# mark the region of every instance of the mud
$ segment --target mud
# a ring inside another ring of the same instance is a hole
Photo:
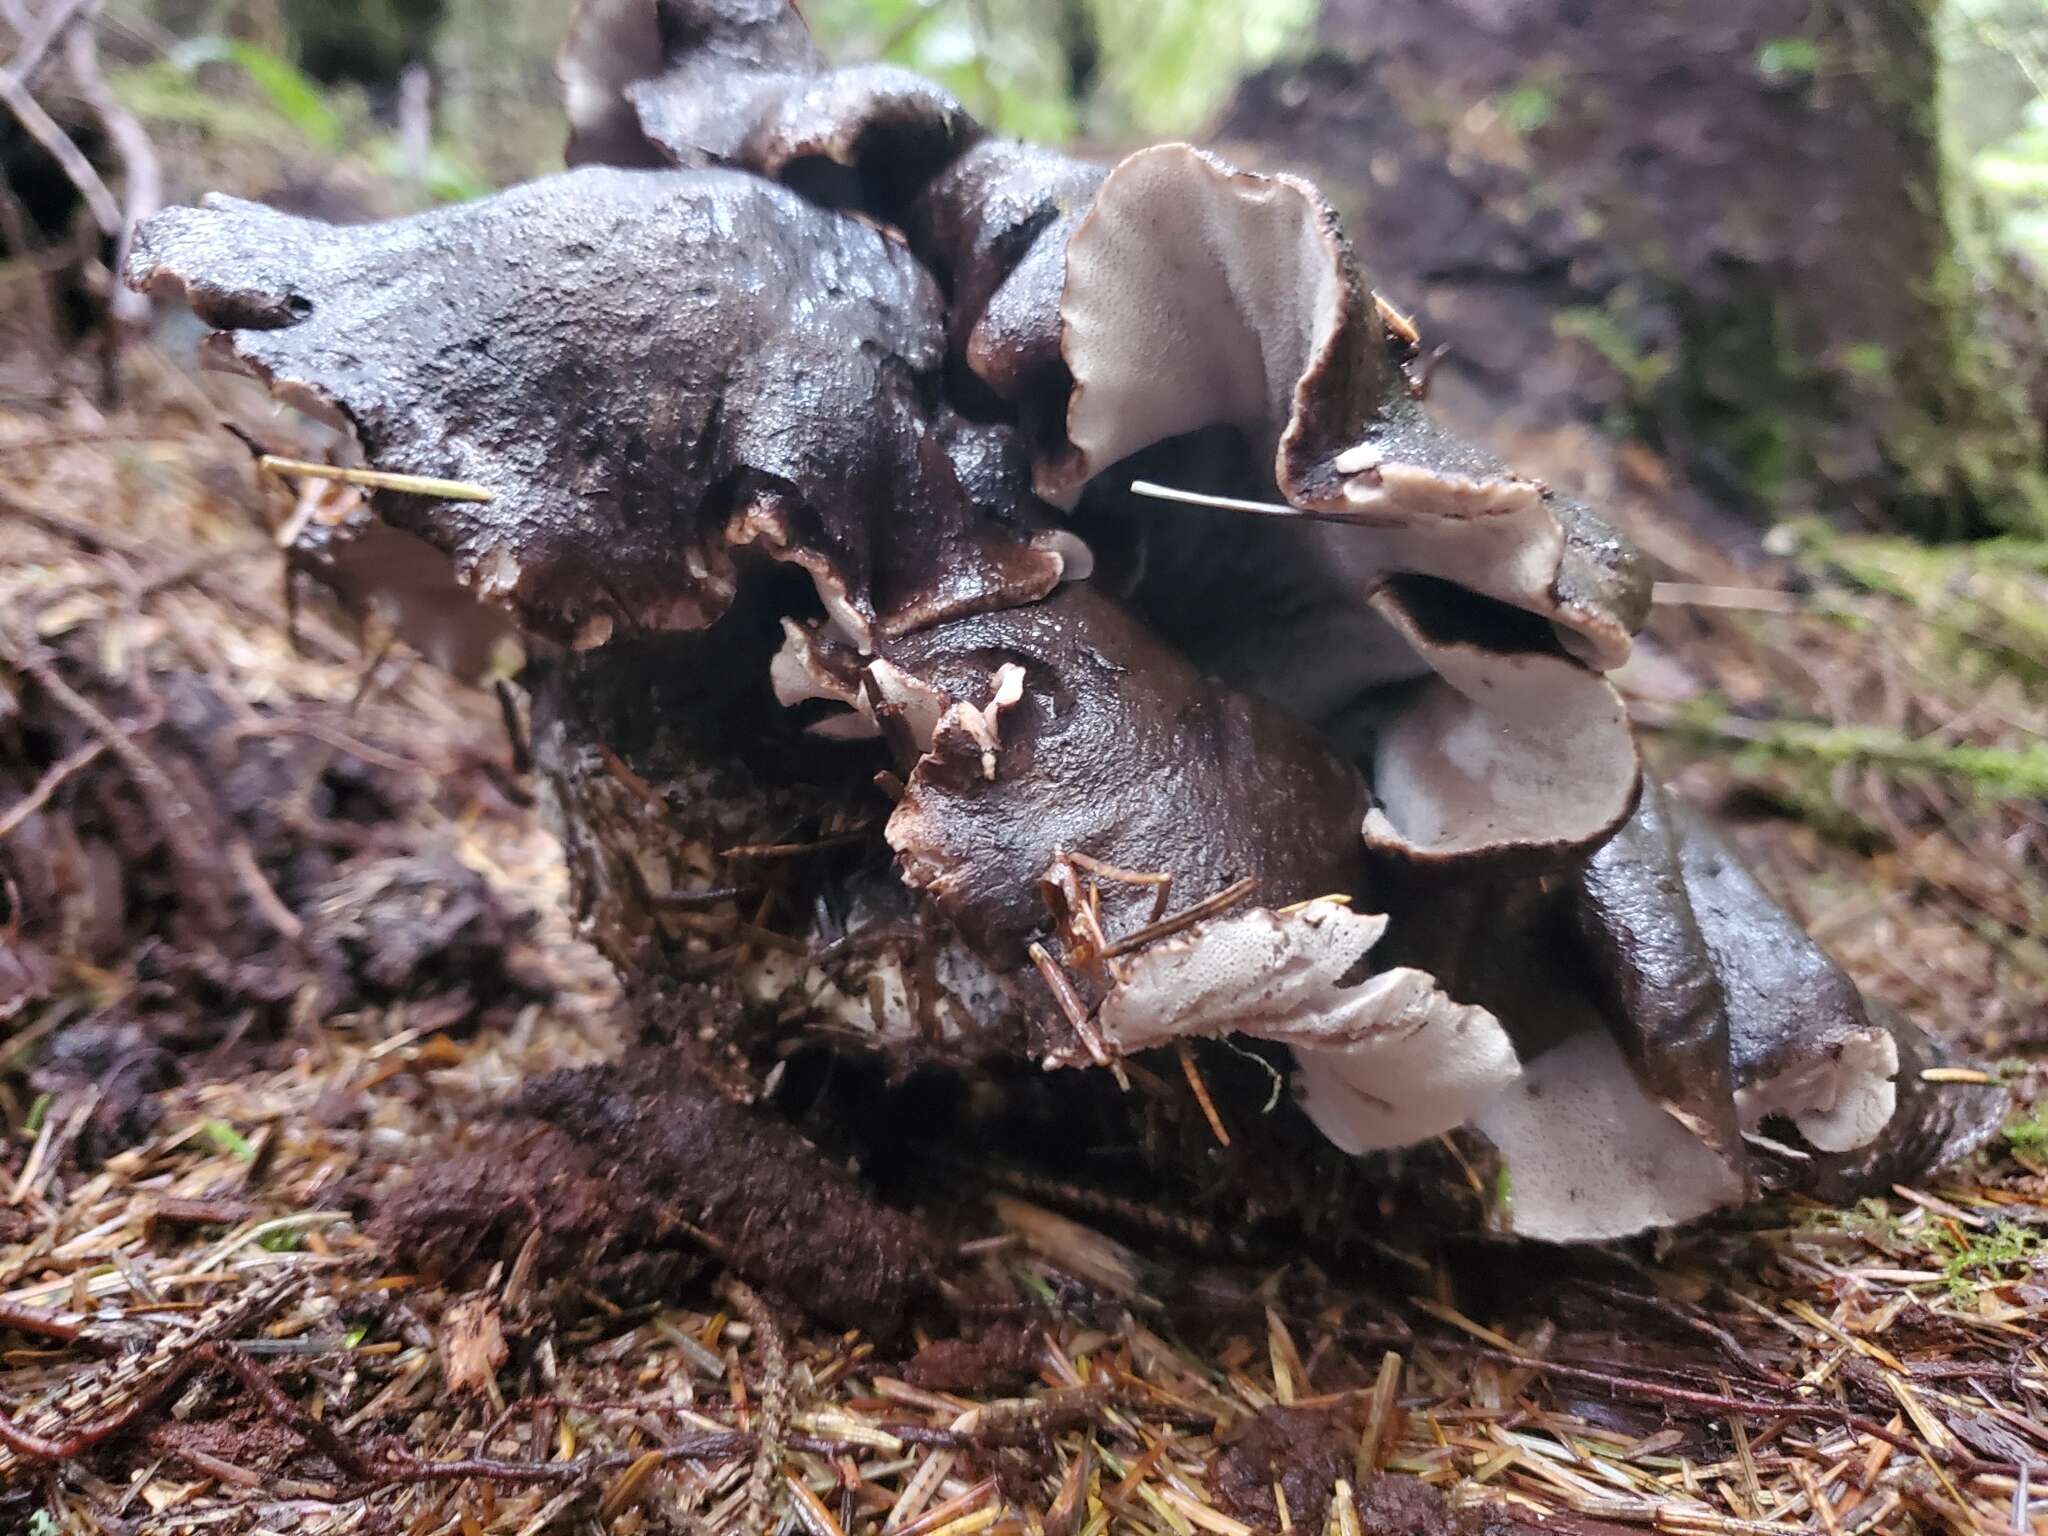
[[[618,1303],[674,1298],[712,1259],[818,1318],[891,1336],[935,1297],[941,1250],[917,1221],[888,1209],[771,1111],[734,1104],[713,1088],[694,1051],[642,1049],[615,1064],[555,1073],[535,1081],[466,1148],[450,1158],[437,1151],[418,1164],[414,1179],[377,1201],[373,1230],[395,1261],[452,1281],[478,1276],[494,1262],[511,1262],[537,1230],[534,1276],[564,1299],[582,1288]]]
[[[1264,1529],[1282,1528],[1273,1488],[1277,1482],[1295,1529],[1322,1531],[1336,1481],[1352,1479],[1360,1427],[1348,1414],[1273,1406],[1254,1417],[1216,1465],[1212,1491],[1219,1506],[1234,1517]],[[1388,1529],[1369,1524],[1368,1530]]]
[[[1019,1389],[1036,1377],[1044,1349],[1042,1329],[1011,1322],[999,1322],[976,1336],[937,1341],[922,1348],[906,1365],[901,1375],[914,1386],[928,1391],[998,1393]]]
[[[1275,1406],[1254,1417],[1216,1465],[1212,1489],[1219,1508],[1261,1531],[1324,1530],[1337,1481],[1351,1482],[1361,1529],[1390,1536],[1508,1536],[1533,1530],[1495,1510],[1455,1510],[1441,1491],[1412,1477],[1384,1473],[1358,1484],[1354,1475],[1360,1425],[1345,1412]],[[1287,1504],[1288,1520],[1283,1524],[1274,1491],[1276,1483]]]

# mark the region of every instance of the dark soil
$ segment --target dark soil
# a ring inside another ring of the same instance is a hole
[[[894,1337],[935,1294],[942,1253],[919,1222],[889,1210],[773,1113],[732,1103],[717,1092],[694,1051],[638,1050],[614,1065],[558,1072],[531,1083],[501,1118],[485,1126],[472,1147],[416,1167],[414,1179],[378,1201],[374,1229],[397,1260],[451,1280],[512,1259],[537,1231],[536,1273],[545,1282],[576,1282],[622,1303],[673,1296],[711,1253],[744,1279],[825,1320]]]
[[[149,1133],[163,1089],[245,1067],[286,1036],[296,1010],[324,1017],[405,1001],[418,1029],[454,1031],[510,1022],[518,1008],[550,994],[525,947],[535,919],[445,850],[400,827],[432,791],[389,745],[359,740],[345,715],[293,703],[248,704],[196,671],[138,669],[120,685],[87,662],[100,632],[86,628],[55,652],[9,643],[22,680],[18,695],[0,694],[0,799],[20,807],[45,774],[60,774],[55,790],[0,843],[0,1020],[47,996],[80,963],[133,983],[107,989],[111,1001],[55,1029],[29,1084],[39,1094],[96,1093],[77,1151],[91,1163]],[[105,744],[106,726],[147,739],[146,753],[120,753]]]

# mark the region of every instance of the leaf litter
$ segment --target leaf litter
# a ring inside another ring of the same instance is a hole
[[[2037,1529],[2048,1462],[2043,1256],[2048,1176],[2036,1115],[1940,1182],[1842,1211],[1786,1199],[1653,1239],[1586,1251],[1507,1246],[1392,1216],[1341,1269],[1311,1248],[1275,1246],[991,1165],[927,1169],[901,1241],[932,1244],[933,1305],[817,1320],[823,1294],[779,1293],[781,1252],[747,1250],[748,1221],[688,1187],[598,1089],[647,1105],[678,1091],[563,916],[561,861],[514,775],[495,703],[317,610],[291,615],[269,588],[271,504],[246,455],[167,372],[122,416],[0,420],[0,609],[8,618],[0,729],[30,732],[35,770],[0,803],[11,842],[38,819],[127,816],[162,893],[138,905],[73,900],[69,929],[43,930],[12,889],[0,949],[0,1108],[11,1132],[0,1171],[0,1526],[53,1531],[792,1531],[815,1536],[1541,1530],[1739,1533]],[[2048,708],[2037,673],[1986,664],[1974,633],[2039,567],[1975,572],[1962,552],[1949,583],[1870,581],[1855,547],[1822,543],[1759,578],[1672,536],[1656,549],[1679,586],[1652,621],[1655,658],[1629,697],[1681,790],[1741,817],[1737,840],[1865,985],[1982,1052],[2022,1054],[2043,1044],[2043,818],[1962,759],[1784,747],[1783,721],[1824,733],[1862,721],[1944,748],[2035,753]],[[199,676],[267,771],[325,798],[271,834],[183,757],[166,678]],[[36,669],[53,670],[92,711],[54,739]],[[525,1189],[502,1176],[540,1137],[567,1163]],[[411,901],[398,933],[442,942],[393,957],[377,934],[381,906]],[[399,1231],[405,1209],[435,1211],[445,1253]],[[580,1191],[599,1204],[589,1232],[547,1202]],[[476,910],[428,911],[420,893],[454,886]],[[465,1228],[459,1207],[496,1175],[485,1213]],[[369,861],[432,860],[426,880]],[[1699,589],[1769,596],[1707,605]]]

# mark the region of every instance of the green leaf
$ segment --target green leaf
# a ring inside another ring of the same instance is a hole
[[[190,74],[204,64],[226,62],[237,66],[261,92],[269,106],[312,144],[331,151],[341,150],[345,135],[340,115],[334,110],[321,86],[288,60],[242,40],[206,35],[181,45],[171,53],[172,62]]]
[[[1525,82],[1506,92],[1499,102],[1501,118],[1519,135],[1538,131],[1551,120],[1555,105],[1552,92],[1541,83]]]
[[[1783,37],[1766,41],[1758,52],[1757,69],[1768,81],[1785,82],[1807,79],[1815,73],[1819,62],[1818,47],[1812,40],[1798,37]]]
[[[244,1162],[254,1162],[257,1151],[252,1144],[224,1120],[213,1119],[204,1123],[201,1134],[217,1151],[225,1152]]]
[[[25,1129],[28,1134],[33,1135],[40,1131],[53,1100],[53,1094],[44,1091],[32,1103],[25,1122]]]

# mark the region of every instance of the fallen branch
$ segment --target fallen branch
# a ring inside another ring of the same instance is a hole
[[[79,193],[103,233],[113,238],[122,230],[122,210],[107,185],[63,128],[37,101],[24,80],[10,68],[0,69],[0,100],[14,115],[26,133],[52,157]]]
[[[147,327],[153,310],[148,296],[125,285],[118,275],[124,270],[137,223],[162,208],[163,180],[159,161],[148,135],[137,118],[123,106],[106,85],[100,69],[96,38],[91,25],[76,25],[65,38],[66,59],[77,92],[97,118],[120,159],[123,176],[123,199],[110,269],[108,313],[117,331],[139,332]]]

